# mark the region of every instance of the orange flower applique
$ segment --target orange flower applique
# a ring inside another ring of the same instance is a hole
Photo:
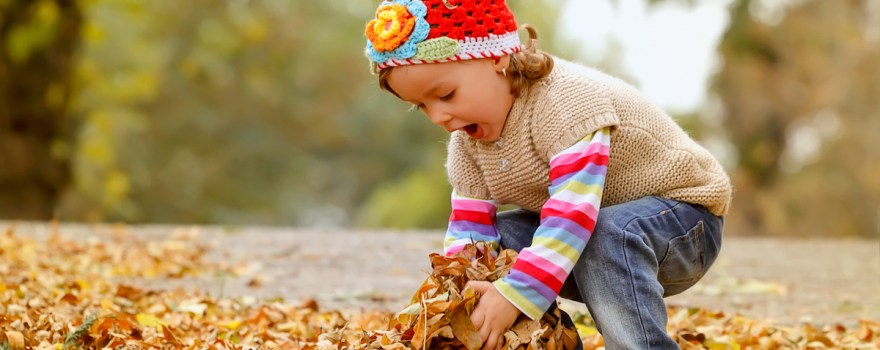
[[[376,18],[368,23],[365,34],[372,43],[375,50],[381,52],[389,52],[401,46],[409,37],[412,32],[416,22],[416,18],[411,15],[405,6],[399,4],[383,5],[377,11]]]

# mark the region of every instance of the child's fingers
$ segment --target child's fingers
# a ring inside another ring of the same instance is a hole
[[[491,337],[491,333],[489,329],[488,324],[485,328],[484,326],[480,331],[481,336],[483,340],[483,345],[481,349],[482,350],[494,350],[494,341]]]
[[[465,288],[469,288],[472,289],[481,295],[487,292],[492,285],[488,282],[482,281],[470,281],[465,284]]]
[[[490,326],[491,324],[491,320],[487,318],[487,314],[481,306],[477,305],[471,317],[472,321],[474,321],[474,324],[479,333],[483,345],[482,349],[486,349],[486,345],[492,330]]]
[[[483,324],[485,321],[485,313],[481,312],[478,306],[471,315],[471,320],[477,330],[481,330],[481,337],[484,342],[486,339],[482,333]]]
[[[489,334],[485,340],[483,345],[482,350],[494,350],[499,349],[502,344],[500,340],[499,332],[494,331]]]
[[[505,343],[505,339],[503,333],[504,332],[499,332],[495,338],[496,338],[496,342],[495,349],[502,349]]]

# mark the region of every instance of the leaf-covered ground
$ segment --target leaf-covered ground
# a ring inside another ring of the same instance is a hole
[[[393,312],[355,310],[323,310],[313,301],[258,300],[253,298],[213,297],[197,289],[158,290],[150,288],[151,283],[131,283],[163,279],[185,279],[191,276],[240,272],[235,264],[219,263],[206,258],[207,248],[188,235],[173,235],[161,240],[141,240],[122,231],[112,237],[86,236],[69,237],[55,231],[47,239],[36,239],[8,230],[0,232],[0,349],[128,348],[229,349],[267,348],[278,349],[320,349],[377,347],[388,349],[401,348],[401,339],[376,343],[383,335],[393,333],[393,327],[401,319]],[[670,309],[669,331],[685,349],[777,349],[875,349],[880,348],[880,323],[872,320],[860,320],[855,326],[800,324],[796,326],[785,326],[738,316],[735,309],[721,311],[693,308]],[[600,348],[603,341],[587,315],[575,315],[578,331],[587,349]]]

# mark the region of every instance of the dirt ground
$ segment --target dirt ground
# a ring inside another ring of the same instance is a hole
[[[405,232],[317,230],[251,227],[243,228],[148,226],[127,226],[127,232],[144,240],[161,239],[181,228],[199,233],[197,238],[212,248],[208,258],[242,264],[250,272],[243,276],[208,276],[166,281],[148,280],[131,282],[146,288],[198,288],[217,296],[268,298],[280,297],[292,303],[314,298],[325,309],[375,309],[398,310],[406,305],[412,293],[427,276],[429,268],[428,253],[441,250],[443,233],[439,231],[409,231]],[[703,280],[685,293],[666,299],[670,305],[707,308],[783,324],[801,323],[854,325],[859,319],[880,320],[880,240],[841,239],[835,240],[738,237],[728,236],[724,241],[721,255]],[[100,235],[113,231],[114,226],[64,224],[60,231],[65,236]],[[17,234],[44,237],[50,232],[48,225],[36,223],[15,223]],[[562,306],[570,311],[585,309],[582,305],[568,302]],[[8,228],[11,222],[0,222],[0,229]]]

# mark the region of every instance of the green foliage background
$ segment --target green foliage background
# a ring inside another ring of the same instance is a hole
[[[77,72],[73,116],[83,122],[70,155],[74,158],[74,189],[63,198],[61,219],[100,221],[343,226],[439,227],[445,224],[449,191],[443,167],[446,134],[390,95],[379,90],[364,58],[362,29],[376,7],[371,1],[346,1],[110,1],[96,0],[83,3],[86,17]],[[519,5],[521,21],[535,24],[548,39],[544,45],[553,46],[552,20],[559,4],[548,0]]]

